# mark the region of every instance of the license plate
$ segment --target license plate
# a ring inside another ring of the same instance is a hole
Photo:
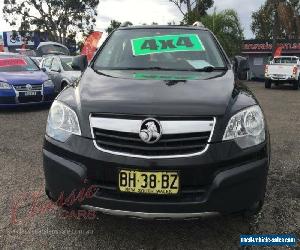
[[[36,96],[37,94],[37,92],[32,91],[28,91],[24,93],[24,96]]]
[[[179,176],[178,172],[158,172],[160,171],[152,172],[148,172],[125,170],[120,170],[119,175],[119,189],[121,192],[136,193],[142,194],[165,195],[174,195],[178,194],[179,190]]]

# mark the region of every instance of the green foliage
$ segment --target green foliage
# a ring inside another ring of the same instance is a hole
[[[212,0],[200,0],[196,1],[196,4],[194,8],[192,8],[191,12],[186,13],[183,20],[183,23],[191,25],[197,21],[199,21],[200,18],[206,16],[207,14],[207,10],[211,8],[214,4],[214,1]]]
[[[266,2],[260,7],[258,11],[252,13],[252,21],[251,28],[257,39],[265,39],[292,38],[296,38],[300,36],[300,0],[266,0]]]
[[[183,15],[183,19],[182,24],[192,24],[196,21],[198,21],[200,17],[204,16],[207,14],[207,10],[213,6],[214,4],[214,0],[193,0],[195,1],[189,0],[168,0],[171,2],[177,6],[177,7],[182,14]]]
[[[97,11],[97,7],[99,3],[99,0],[30,0],[24,1],[20,0],[4,0],[4,9],[3,7],[4,18],[10,25],[15,26],[16,24],[15,20],[20,18],[21,22],[18,30],[22,32],[37,30],[35,31],[47,32],[50,39],[58,42],[65,43],[67,38],[74,38],[76,34],[80,33],[84,35],[88,34],[94,27],[96,21]]]
[[[206,15],[201,18],[200,21],[215,34],[225,50],[228,56],[231,57],[239,54],[241,50],[242,42],[244,38],[243,32],[238,15],[235,10],[229,9],[217,13],[215,12],[210,15]]]
[[[120,27],[121,26],[121,22],[120,22],[116,20],[111,20],[109,27],[105,30],[105,31],[109,34],[114,30]]]
[[[273,35],[273,22],[272,18],[273,12],[272,8],[269,8],[269,7],[265,5],[260,7],[258,11],[252,13],[252,20],[251,29],[257,39],[271,39]]]
[[[111,20],[109,27],[105,30],[108,34],[109,34],[116,29],[120,27],[122,23],[116,20]],[[128,25],[133,25],[132,22],[128,21],[124,23]]]

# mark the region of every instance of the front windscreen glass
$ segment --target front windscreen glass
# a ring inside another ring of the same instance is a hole
[[[68,55],[69,55],[69,51],[65,47],[57,45],[51,44],[47,45],[45,45],[41,46],[38,50],[40,51],[41,55],[57,54]]]
[[[33,60],[28,57],[19,56],[9,55],[0,55],[0,72],[11,72],[30,71],[35,71],[40,70]]]
[[[186,29],[131,29],[127,30],[119,30],[115,32],[97,57],[94,63],[93,68],[97,70],[147,69],[162,70],[200,70],[207,67],[222,68],[226,67],[221,52],[212,36],[209,32],[204,30]]]
[[[297,62],[297,58],[291,57],[278,57],[280,58],[275,58],[274,61],[275,64],[296,64]]]

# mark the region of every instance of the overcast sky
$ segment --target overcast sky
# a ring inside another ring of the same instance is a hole
[[[97,30],[104,30],[109,24],[111,19],[115,19],[122,22],[126,21],[130,21],[136,24],[149,23],[156,22],[160,24],[166,24],[173,21],[177,23],[182,19],[182,15],[175,6],[167,0],[101,0],[98,8],[99,15],[97,21]],[[219,11],[228,8],[232,8],[237,11],[241,20],[245,33],[246,38],[250,38],[253,36],[250,29],[251,17],[251,13],[259,8],[259,6],[266,0],[252,0],[248,1],[242,0],[215,0],[215,6]],[[7,31],[13,28],[3,21],[2,9],[4,1],[0,0],[0,18],[1,22],[0,31]]]

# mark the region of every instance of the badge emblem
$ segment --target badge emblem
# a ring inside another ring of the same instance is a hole
[[[148,144],[152,144],[156,142],[161,138],[162,132],[161,124],[156,119],[150,118],[143,121],[141,126],[139,135],[142,141],[143,141]]]
[[[32,90],[32,85],[31,84],[27,84],[26,87],[27,90],[30,91]]]

